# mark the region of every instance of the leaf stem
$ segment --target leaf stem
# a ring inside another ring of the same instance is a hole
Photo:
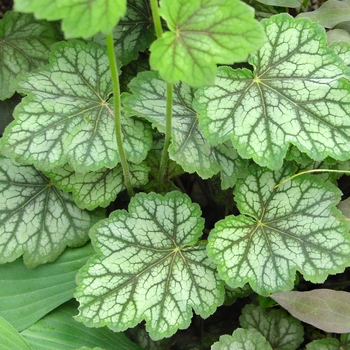
[[[311,170],[306,170],[299,173],[293,175],[287,178],[273,187],[273,189],[275,189],[288,182],[289,181],[293,180],[295,177],[306,174],[310,173],[321,172],[328,172],[337,173],[350,174],[350,171],[348,170],[327,169],[309,169]]]
[[[158,176],[157,182],[158,192],[162,192],[164,185],[164,178],[168,162],[168,150],[171,138],[172,118],[173,96],[173,84],[167,83],[166,100],[166,113],[165,138],[161,158]],[[161,22],[158,9],[158,0],[150,0],[153,20],[155,28],[157,38],[161,38],[163,34]]]
[[[131,177],[129,167],[125,153],[123,145],[122,129],[121,124],[121,112],[120,89],[118,72],[118,68],[114,50],[113,34],[109,32],[106,36],[107,51],[108,55],[113,85],[114,105],[115,128],[117,147],[123,172],[125,185],[128,193],[130,197],[134,196],[134,193],[131,182]]]

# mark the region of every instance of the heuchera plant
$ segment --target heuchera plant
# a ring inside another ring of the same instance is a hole
[[[307,12],[309,1],[169,0],[100,0],[88,1],[15,0],[14,11],[8,11],[0,22],[0,114],[3,135],[0,141],[0,342],[7,349],[48,349],[54,344],[54,349],[140,349],[146,343],[134,343],[122,333],[145,321],[144,341],[159,341],[189,327],[194,313],[205,319],[240,296],[259,295],[260,304],[246,304],[240,318],[241,328],[231,326],[231,333],[214,338],[206,345],[214,350],[235,349],[251,344],[251,349],[297,349],[304,340],[301,320],[327,332],[350,333],[349,294],[325,289],[304,293],[292,290],[299,280],[321,283],[331,274],[343,272],[350,264],[350,222],[336,207],[342,197],[335,178],[349,171],[350,149],[350,42],[348,32],[326,32],[322,25],[323,15],[350,3],[331,0],[314,13]],[[341,339],[316,340],[307,344],[307,349],[325,349],[347,341],[346,333]],[[272,298],[291,313],[277,307],[269,312],[260,307]],[[11,105],[21,99],[10,118]],[[191,177],[198,186],[190,190]],[[165,346],[161,341],[152,346]]]

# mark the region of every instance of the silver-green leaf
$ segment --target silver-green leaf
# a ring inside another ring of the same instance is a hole
[[[215,268],[206,255],[204,246],[196,244],[202,233],[204,221],[200,216],[201,212],[199,206],[191,202],[188,196],[175,191],[162,196],[152,193],[148,194],[140,193],[131,199],[128,212],[122,210],[113,212],[109,218],[98,223],[91,231],[92,242],[98,255],[92,258],[81,270],[77,277],[78,285],[75,297],[80,303],[78,319],[89,326],[99,327],[105,325],[118,332],[137,325],[141,320],[146,320],[146,328],[154,340],[172,335],[179,329],[184,329],[189,326],[193,310],[204,318],[212,314],[224,300],[224,283],[218,279]]]
[[[207,250],[209,256],[218,266],[219,275],[232,287],[242,287],[247,281],[258,294],[266,296],[274,292],[292,290],[296,271],[300,271],[306,280],[316,283],[322,283],[329,274],[341,272],[350,264],[350,250],[349,223],[334,206],[340,201],[340,191],[330,183],[321,181],[316,177],[309,175],[300,176],[274,189],[277,184],[294,173],[295,167],[287,166],[275,172],[256,166],[251,166],[249,175],[243,180],[239,180],[234,190],[236,203],[242,215],[230,216],[216,223],[215,228],[209,233]]]
[[[347,160],[350,149],[350,83],[340,77],[350,77],[350,70],[326,43],[326,38],[323,28],[307,19],[294,19],[287,14],[280,14],[263,21],[268,41],[258,52],[251,55],[248,62],[255,67],[253,72],[247,69],[234,70],[228,67],[219,67],[215,87],[201,88],[197,91],[194,106],[199,114],[199,125],[210,144],[216,145],[230,139],[240,155],[244,158],[253,158],[256,163],[274,169],[280,169],[290,143],[296,146],[302,151],[306,153],[313,159],[318,161],[330,156],[338,160]]]
[[[44,263],[54,261],[64,250],[68,246],[73,247],[83,245],[88,239],[88,231],[93,224],[104,216],[102,211],[88,212],[77,207],[70,195],[55,188],[49,180],[32,166],[21,165],[12,160],[0,156],[0,194],[2,199],[0,203],[0,264],[13,261],[23,254],[23,259],[26,266],[31,268]]]
[[[56,43],[50,58],[50,65],[24,77],[19,83],[21,91],[28,94],[16,109],[15,114],[15,119],[6,130],[0,144],[3,154],[25,164],[34,164],[37,169],[44,171],[48,171],[68,163],[73,169],[82,173],[99,170],[105,167],[112,168],[119,163],[115,134],[113,105],[111,101],[112,85],[106,48],[94,43],[85,43],[78,41]],[[125,117],[121,120],[125,151],[130,162],[139,163],[145,158],[152,144],[150,127],[141,121]]]

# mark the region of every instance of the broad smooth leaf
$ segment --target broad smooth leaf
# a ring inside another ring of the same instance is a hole
[[[16,89],[16,83],[15,78],[21,73],[25,73],[48,63],[49,55],[49,49],[52,44],[59,40],[61,36],[56,26],[48,22],[35,20],[33,16],[14,12],[8,11],[0,21],[0,101],[12,96]]]
[[[344,0],[340,1],[336,0],[328,0],[319,8],[316,11],[312,11],[299,14],[298,17],[306,17],[319,24],[326,28],[332,28],[341,22],[350,21],[350,0]]]
[[[83,174],[76,172],[67,164],[65,166],[55,169],[49,173],[45,173],[50,179],[56,187],[65,191],[72,192],[74,201],[80,208],[85,209],[92,210],[98,207],[107,207],[110,203],[116,199],[118,193],[125,189],[122,167],[119,165],[112,169],[104,169],[94,172],[90,172]],[[130,164],[129,167],[131,178],[131,184],[135,187],[141,186],[147,184],[149,169],[145,164]]]
[[[326,44],[324,29],[307,19],[294,19],[287,14],[280,14],[262,22],[269,40],[256,54],[252,54],[248,62],[255,67],[254,72],[244,69],[234,70],[228,67],[219,67],[215,86],[197,90],[194,107],[199,114],[199,124],[206,138],[213,146],[230,139],[240,155],[244,158],[253,158],[259,165],[277,169],[281,167],[289,145],[293,144],[313,159],[318,161],[330,156],[338,160],[347,160],[350,148],[350,85],[345,79],[338,81],[342,76],[350,77],[350,71],[336,54]]]
[[[252,304],[248,304],[242,309],[242,314],[239,318],[240,324],[242,328],[259,331],[274,349],[283,350],[293,350],[297,349],[304,339],[303,336],[304,331],[300,321],[287,314],[284,310],[273,309],[271,310],[266,310]]]
[[[150,63],[153,70],[159,70],[161,77],[169,83],[174,83],[179,80],[193,87],[205,85],[210,85],[214,83],[217,63],[230,64],[246,60],[248,53],[260,48],[265,39],[261,25],[254,18],[254,12],[252,8],[240,1],[236,0],[225,1],[221,0],[161,0],[159,13],[165,19],[170,30],[165,33],[151,45]]]
[[[326,183],[311,175],[299,176],[275,189],[272,188],[295,172],[295,167],[287,166],[275,172],[256,166],[250,166],[250,174],[243,180],[239,180],[234,191],[236,203],[242,215],[235,216],[231,215],[216,223],[215,228],[209,233],[207,250],[209,256],[218,266],[219,275],[232,287],[240,287],[249,282],[253,290],[261,295],[266,296],[274,292],[283,291],[292,289],[296,271],[300,271],[306,280],[316,283],[322,283],[329,274],[341,272],[350,264],[350,238],[348,234],[350,224],[344,220],[340,212],[334,206],[340,201],[340,191],[330,183]]]
[[[15,111],[15,119],[5,131],[4,135],[0,142],[3,154],[26,164],[34,164],[37,169],[44,171],[49,171],[67,163],[75,170],[81,173],[115,167],[119,161],[115,134],[113,105],[110,100],[112,88],[108,59],[105,48],[94,43],[85,44],[79,41],[60,42],[54,46],[50,61],[50,65],[24,77],[19,83],[20,91],[28,94],[17,107]],[[122,128],[125,151],[130,162],[139,163],[145,158],[152,143],[150,126],[142,122],[123,117],[122,122]]]
[[[21,259],[0,266],[0,315],[14,326],[19,332],[30,326],[58,306],[63,303],[73,298],[73,295],[76,288],[75,277],[78,271],[94,253],[91,243],[82,247],[73,249],[67,248],[59,258],[55,262],[42,265],[30,270],[26,267]]]
[[[278,292],[269,296],[276,301],[287,310],[295,317],[320,329],[326,332],[341,333],[350,333],[350,293],[342,291],[338,291],[326,289],[317,289],[312,291],[302,292],[293,291],[289,292]]]
[[[82,210],[76,206],[70,194],[66,193],[55,188],[49,180],[32,166],[24,166],[4,157],[0,157],[0,195],[2,199],[0,203],[0,264],[13,261],[23,254],[23,259],[26,266],[32,268],[40,264],[53,261],[62,253],[67,246],[74,247],[83,245],[88,239],[88,231],[93,224],[104,216],[102,211],[90,212]]]
[[[93,36],[100,31],[106,34],[112,31],[114,27],[125,13],[126,9],[126,0],[94,0],[90,1],[72,0],[16,0],[14,5],[16,11],[28,13],[34,13],[35,17],[39,19],[55,20],[62,19],[62,27],[66,38],[76,38],[81,37],[86,39]]]
[[[191,321],[192,309],[203,318],[210,316],[224,300],[224,283],[218,279],[215,267],[206,256],[205,246],[196,244],[202,233],[204,225],[199,206],[191,202],[188,196],[175,191],[162,196],[152,193],[148,194],[140,193],[131,199],[128,212],[121,210],[113,212],[108,219],[101,221],[92,228],[91,233],[92,242],[97,253],[80,271],[77,277],[78,287],[75,296],[80,303],[78,319],[91,327],[107,326],[118,332],[137,325],[141,320],[146,320],[146,327],[152,339],[156,340],[170,336],[178,330],[187,328]]]
[[[273,350],[271,346],[264,337],[263,335],[258,332],[253,330],[249,330],[238,328],[233,332],[232,336],[227,335],[220,336],[220,340],[212,345],[211,350]]]
[[[5,319],[0,316],[0,339],[1,349],[4,350],[32,350],[32,349],[21,336],[12,326],[12,325],[5,320]]]
[[[198,120],[196,112],[192,109],[192,102],[194,94],[194,90],[183,83],[174,84],[173,100],[172,123],[172,140],[169,149],[169,157],[180,164],[184,170],[190,173],[197,172],[203,179],[208,178],[219,172],[222,164],[225,172],[222,176],[226,180],[225,184],[231,181],[227,179],[230,175],[233,185],[235,179],[244,172],[243,170],[246,166],[246,161],[237,156],[237,152],[229,145],[221,145],[216,149],[208,144],[198,126]],[[124,93],[122,99],[126,115],[136,115],[144,118],[150,121],[161,132],[165,133],[166,91],[166,83],[159,76],[157,72],[141,72],[128,85],[133,94]]]
[[[83,346],[94,348],[101,347],[106,350],[141,350],[141,348],[131,341],[122,333],[116,333],[106,328],[98,329],[87,328],[82,324],[74,320],[74,317],[77,313],[77,303],[73,300],[61,306],[49,314],[30,327],[24,330],[21,334],[26,341],[36,350],[75,350]]]
[[[139,52],[143,52],[151,43],[154,40],[155,36],[153,28],[152,15],[149,5],[149,0],[127,0],[127,10],[125,16],[119,21],[118,25],[114,27],[113,32],[114,43],[116,55],[119,58],[123,65],[125,65],[132,61],[137,59]],[[98,34],[91,39],[95,42],[102,45],[106,44],[105,36],[101,34]]]

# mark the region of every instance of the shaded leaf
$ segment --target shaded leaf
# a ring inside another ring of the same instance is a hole
[[[141,348],[132,342],[122,333],[116,333],[106,328],[98,329],[87,328],[82,324],[74,320],[74,316],[77,312],[77,303],[74,301],[70,301],[56,309],[52,312],[21,333],[24,339],[36,350],[72,350],[84,346],[92,348],[101,347],[106,350],[141,350]]]
[[[2,349],[3,350],[30,350],[32,349],[21,336],[12,326],[12,325],[5,320],[5,319],[0,316],[0,342]]]
[[[264,337],[263,335],[258,332],[253,330],[249,330],[238,328],[233,332],[232,336],[228,335],[224,335],[220,337],[219,342],[214,343],[211,348],[211,350],[272,350],[271,346]]]
[[[44,174],[50,178],[56,187],[65,191],[72,192],[74,201],[80,208],[85,209],[92,210],[98,207],[106,207],[117,198],[117,194],[126,188],[124,183],[123,172],[120,164],[114,169],[104,169],[94,172],[90,172],[83,174],[76,172],[67,164],[63,167],[55,169],[49,173]],[[144,164],[130,164],[129,168],[131,177],[131,183],[134,187],[138,187],[144,185],[148,182],[148,178],[149,168]]]
[[[180,80],[190,86],[195,87],[214,84],[217,63],[228,64],[244,61],[249,53],[259,48],[265,40],[264,34],[260,25],[254,18],[254,12],[252,8],[240,1],[234,0],[229,1],[213,0],[161,0],[159,13],[166,21],[170,31],[166,32],[150,46],[150,64],[153,70],[159,70],[161,77],[169,83],[174,83]]]
[[[24,166],[0,156],[0,193],[2,200],[0,204],[0,264],[13,261],[23,254],[23,258],[25,265],[31,268],[44,263],[54,261],[64,250],[67,246],[74,247],[83,245],[88,239],[88,231],[93,224],[104,216],[102,211],[90,212],[84,211],[77,207],[70,195],[55,188],[46,177],[31,166]]]
[[[62,19],[62,27],[66,38],[76,38],[81,37],[86,39],[94,35],[100,31],[106,34],[112,31],[114,27],[125,13],[126,9],[126,0],[116,0],[112,1],[106,0],[80,1],[82,0],[16,0],[14,7],[16,11],[27,13],[34,13],[36,18],[41,19],[53,20]]]
[[[73,169],[82,173],[99,170],[105,167],[112,168],[118,164],[119,160],[115,136],[114,117],[113,105],[111,99],[112,87],[108,59],[105,48],[94,43],[85,44],[79,41],[60,42],[54,46],[49,66],[23,77],[19,84],[21,91],[28,94],[15,110],[15,119],[6,130],[1,141],[2,153],[22,163],[33,164],[38,170],[48,171],[68,163]],[[148,149],[152,146],[150,127],[141,121],[123,117],[122,122],[122,129],[126,154],[130,162],[139,163],[146,157]]]
[[[54,24],[44,21],[35,20],[34,16],[20,13],[15,13],[12,11],[7,11],[4,16],[0,21],[0,100],[11,97],[14,93],[17,87],[15,78],[21,73],[29,72],[36,68],[48,63],[50,51],[49,50],[50,46],[62,37]]]
[[[216,145],[230,139],[242,158],[252,158],[260,165],[275,169],[280,168],[290,144],[294,145],[313,159],[318,161],[330,156],[338,160],[347,160],[350,149],[350,120],[347,116],[350,112],[350,84],[345,80],[338,80],[343,76],[349,76],[350,72],[333,50],[326,46],[326,40],[323,28],[306,19],[295,20],[287,14],[280,14],[262,22],[269,40],[258,53],[251,55],[249,62],[255,67],[254,72],[244,69],[234,70],[228,67],[219,67],[216,81],[216,86],[197,89],[194,107],[199,114],[199,125],[210,144]]]
[[[13,111],[17,104],[21,101],[21,97],[19,94],[15,94],[9,99],[3,100],[5,101],[0,101],[0,117],[1,115],[0,122],[0,135],[1,137],[5,129],[8,124],[13,121]]]
[[[125,16],[123,16],[113,30],[113,36],[116,55],[124,65],[128,64],[131,61],[137,59],[139,52],[143,52],[151,43],[155,38],[153,27],[152,15],[148,0],[127,0],[127,10]],[[92,38],[93,41],[101,45],[105,45],[105,36],[100,33]]]
[[[334,338],[326,338],[328,339],[323,339],[315,340],[310,343],[309,342],[306,346],[306,350],[342,350],[339,340]],[[348,350],[349,349],[343,348],[344,350]]]
[[[262,334],[273,348],[273,349],[284,350],[295,350],[303,341],[303,327],[300,322],[300,321],[290,316],[283,310],[273,309],[268,311],[252,304],[248,304],[242,309],[242,314],[239,318],[241,327],[248,329],[254,329]]]
[[[296,8],[301,6],[302,4],[302,0],[257,0],[257,1],[266,5],[273,6],[287,7],[292,8]]]
[[[341,22],[350,21],[350,0],[344,0],[340,1],[336,0],[328,0],[321,5],[317,10],[309,12],[301,13],[297,17],[306,17],[319,24],[326,28],[332,28]]]
[[[350,293],[342,291],[339,291],[324,289],[311,290],[313,291],[301,292],[294,291],[288,292],[280,292],[269,295],[295,317],[320,329],[326,332],[342,333],[346,333],[350,332]]]
[[[42,265],[30,270],[26,267],[21,259],[0,266],[0,316],[3,317],[15,327],[19,332],[30,326],[58,306],[63,303],[71,299],[76,288],[75,277],[78,271],[94,253],[91,243],[83,247],[73,249],[67,248],[59,258],[55,262]]]
[[[191,202],[189,197],[174,190],[163,197],[154,193],[146,194],[140,193],[131,199],[128,212],[121,210],[113,212],[108,219],[100,221],[91,231],[91,238],[97,254],[80,271],[77,277],[78,285],[77,292],[75,296],[80,303],[78,319],[89,326],[99,327],[106,325],[117,332],[135,326],[145,318],[146,328],[154,340],[172,335],[179,329],[184,329],[189,326],[192,315],[192,309],[203,318],[210,316],[224,300],[224,283],[217,278],[215,266],[207,259],[204,245],[195,245],[202,234],[204,222],[198,205]]]
[[[216,149],[208,144],[198,126],[198,120],[196,112],[192,109],[192,102],[194,93],[193,89],[181,83],[174,84],[172,122],[172,140],[169,149],[169,157],[181,165],[184,170],[190,173],[196,172],[204,179],[208,178],[219,172],[222,164],[223,172],[222,177],[225,182],[225,186],[234,183],[236,178],[242,173],[247,162],[239,157],[231,145],[219,145]],[[144,118],[150,121],[161,132],[165,133],[166,89],[166,83],[160,79],[157,72],[142,72],[130,82],[129,87],[133,94],[123,94],[122,99],[126,115],[136,115]]]
[[[310,175],[300,176],[273,190],[274,186],[292,174],[295,168],[289,166],[275,172],[256,166],[251,166],[247,178],[238,181],[234,191],[235,197],[241,215],[235,216],[231,215],[216,223],[215,228],[209,233],[207,250],[209,256],[218,266],[219,275],[233,288],[241,287],[248,281],[255,292],[266,296],[274,292],[293,289],[295,272],[300,271],[306,280],[316,283],[324,282],[328,274],[341,272],[349,265],[350,251],[349,223],[344,220],[340,212],[334,206],[340,201],[340,191],[330,183],[326,183]]]

